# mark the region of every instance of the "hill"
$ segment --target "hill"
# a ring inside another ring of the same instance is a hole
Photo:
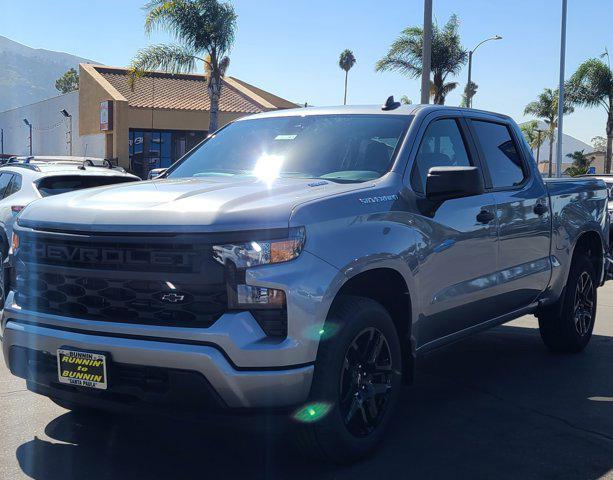
[[[78,68],[78,63],[97,63],[87,59],[65,53],[41,49],[35,49],[11,40],[0,35],[0,88],[0,112],[16,107],[32,103],[54,96],[58,94],[54,84],[57,78],[70,68]]]

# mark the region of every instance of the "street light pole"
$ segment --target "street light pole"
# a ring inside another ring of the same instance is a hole
[[[557,164],[556,175],[559,179],[562,175],[562,158],[563,154],[562,150],[563,146],[563,121],[565,94],[564,87],[565,65],[566,41],[567,6],[567,0],[562,0],[561,40],[560,53],[559,95],[558,102],[558,127],[557,138],[556,163]]]
[[[432,35],[432,0],[424,0],[424,12],[423,35],[422,62],[421,95],[421,104],[428,104],[430,96],[430,81],[431,59]]]
[[[473,49],[468,52],[469,56],[468,61],[468,78],[467,83],[468,89],[467,91],[468,95],[468,99],[467,104],[468,108],[472,108],[472,101],[473,95],[471,92],[470,86],[472,81],[472,58],[474,53],[478,47],[485,43],[489,41],[496,40],[502,40],[502,36],[496,35],[486,39],[477,44]]]
[[[4,130],[2,129],[0,129],[0,159],[4,159]]]
[[[69,130],[67,134],[67,142],[69,146],[69,154],[71,157],[73,153],[72,130],[72,115],[68,113],[66,109],[64,109],[60,110],[60,112],[64,117],[69,119]]]
[[[32,156],[32,125],[28,120],[24,118],[23,121],[25,125],[29,127],[29,155]]]

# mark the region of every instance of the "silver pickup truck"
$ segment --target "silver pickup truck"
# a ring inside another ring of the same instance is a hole
[[[12,373],[27,380],[27,387],[70,409],[174,411],[195,417],[206,412],[281,414],[290,418],[296,437],[307,451],[331,461],[350,461],[373,451],[390,423],[402,384],[411,382],[416,358],[430,350],[529,313],[537,315],[544,345],[555,351],[577,353],[588,344],[595,323],[597,290],[604,280],[609,238],[608,195],[603,181],[591,179],[543,181],[516,124],[505,115],[437,106],[401,106],[391,99],[382,107],[310,108],[265,113],[235,121],[210,137],[155,180],[67,194],[33,202],[20,214],[12,241],[11,269],[2,321],[2,353]]]

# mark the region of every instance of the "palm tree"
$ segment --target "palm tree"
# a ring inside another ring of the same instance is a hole
[[[433,25],[432,51],[431,60],[432,84],[431,92],[435,104],[444,104],[446,95],[458,86],[458,82],[448,82],[447,77],[458,74],[467,59],[467,53],[460,44],[458,17],[454,14],[441,30],[437,25]],[[422,71],[423,28],[419,26],[405,28],[396,40],[392,43],[386,56],[379,60],[376,65],[376,71],[396,71],[413,78],[418,78]]]
[[[529,103],[524,110],[524,114],[528,115],[530,114],[542,119],[548,126],[549,131],[547,136],[549,140],[549,178],[553,175],[552,165],[553,159],[553,143],[558,121],[558,91],[547,88],[539,95],[538,100]],[[562,113],[572,113],[575,109],[566,102]]]
[[[600,58],[606,57],[609,61],[608,64],[600,59],[590,59],[580,65],[568,83],[568,93],[569,99],[573,104],[589,107],[602,106],[607,113],[606,130],[607,139],[605,161],[605,173],[611,173],[611,167],[613,143],[613,71],[611,68],[608,50]]]
[[[591,164],[593,160],[589,158],[584,152],[584,149],[580,151],[576,151],[572,153],[567,154],[566,157],[573,159],[573,165],[566,169],[565,173],[571,176],[575,176],[584,175],[588,173]]]
[[[412,100],[406,95],[403,95],[400,99],[400,103],[404,105],[410,105],[412,104]]]
[[[534,157],[536,151],[541,147],[545,139],[540,133],[538,122],[537,120],[533,120],[524,123],[519,126],[527,142],[531,149]]]
[[[473,97],[477,93],[478,87],[477,83],[470,81],[472,82],[467,83],[465,87],[464,92],[462,95],[462,100],[460,106],[463,107],[468,108],[469,106],[469,99]]]
[[[232,5],[216,0],[151,0],[143,7],[147,12],[145,23],[145,30],[148,35],[158,27],[171,33],[177,43],[152,45],[138,51],[131,64],[130,75],[130,84],[133,89],[136,80],[147,70],[158,68],[174,73],[188,73],[195,70],[197,63],[203,62],[210,100],[210,114],[209,133],[218,129],[219,104],[222,88],[222,79],[229,64],[228,54],[234,42],[237,16]]]
[[[356,61],[355,57],[352,51],[346,48],[340,55],[339,62],[339,67],[345,71],[345,78],[344,101],[345,106],[347,102],[347,92],[348,74],[350,69],[355,65]]]

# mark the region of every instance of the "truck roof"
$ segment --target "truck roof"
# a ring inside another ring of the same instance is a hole
[[[294,116],[327,115],[352,114],[391,115],[414,115],[420,112],[428,113],[434,111],[447,110],[456,112],[459,111],[464,111],[497,116],[501,118],[508,119],[509,117],[500,113],[474,109],[468,109],[461,107],[438,105],[410,104],[412,105],[401,105],[400,107],[390,110],[383,110],[381,105],[355,105],[341,106],[319,107],[309,107],[279,110],[265,112],[243,117],[236,121],[241,121],[246,119]]]

